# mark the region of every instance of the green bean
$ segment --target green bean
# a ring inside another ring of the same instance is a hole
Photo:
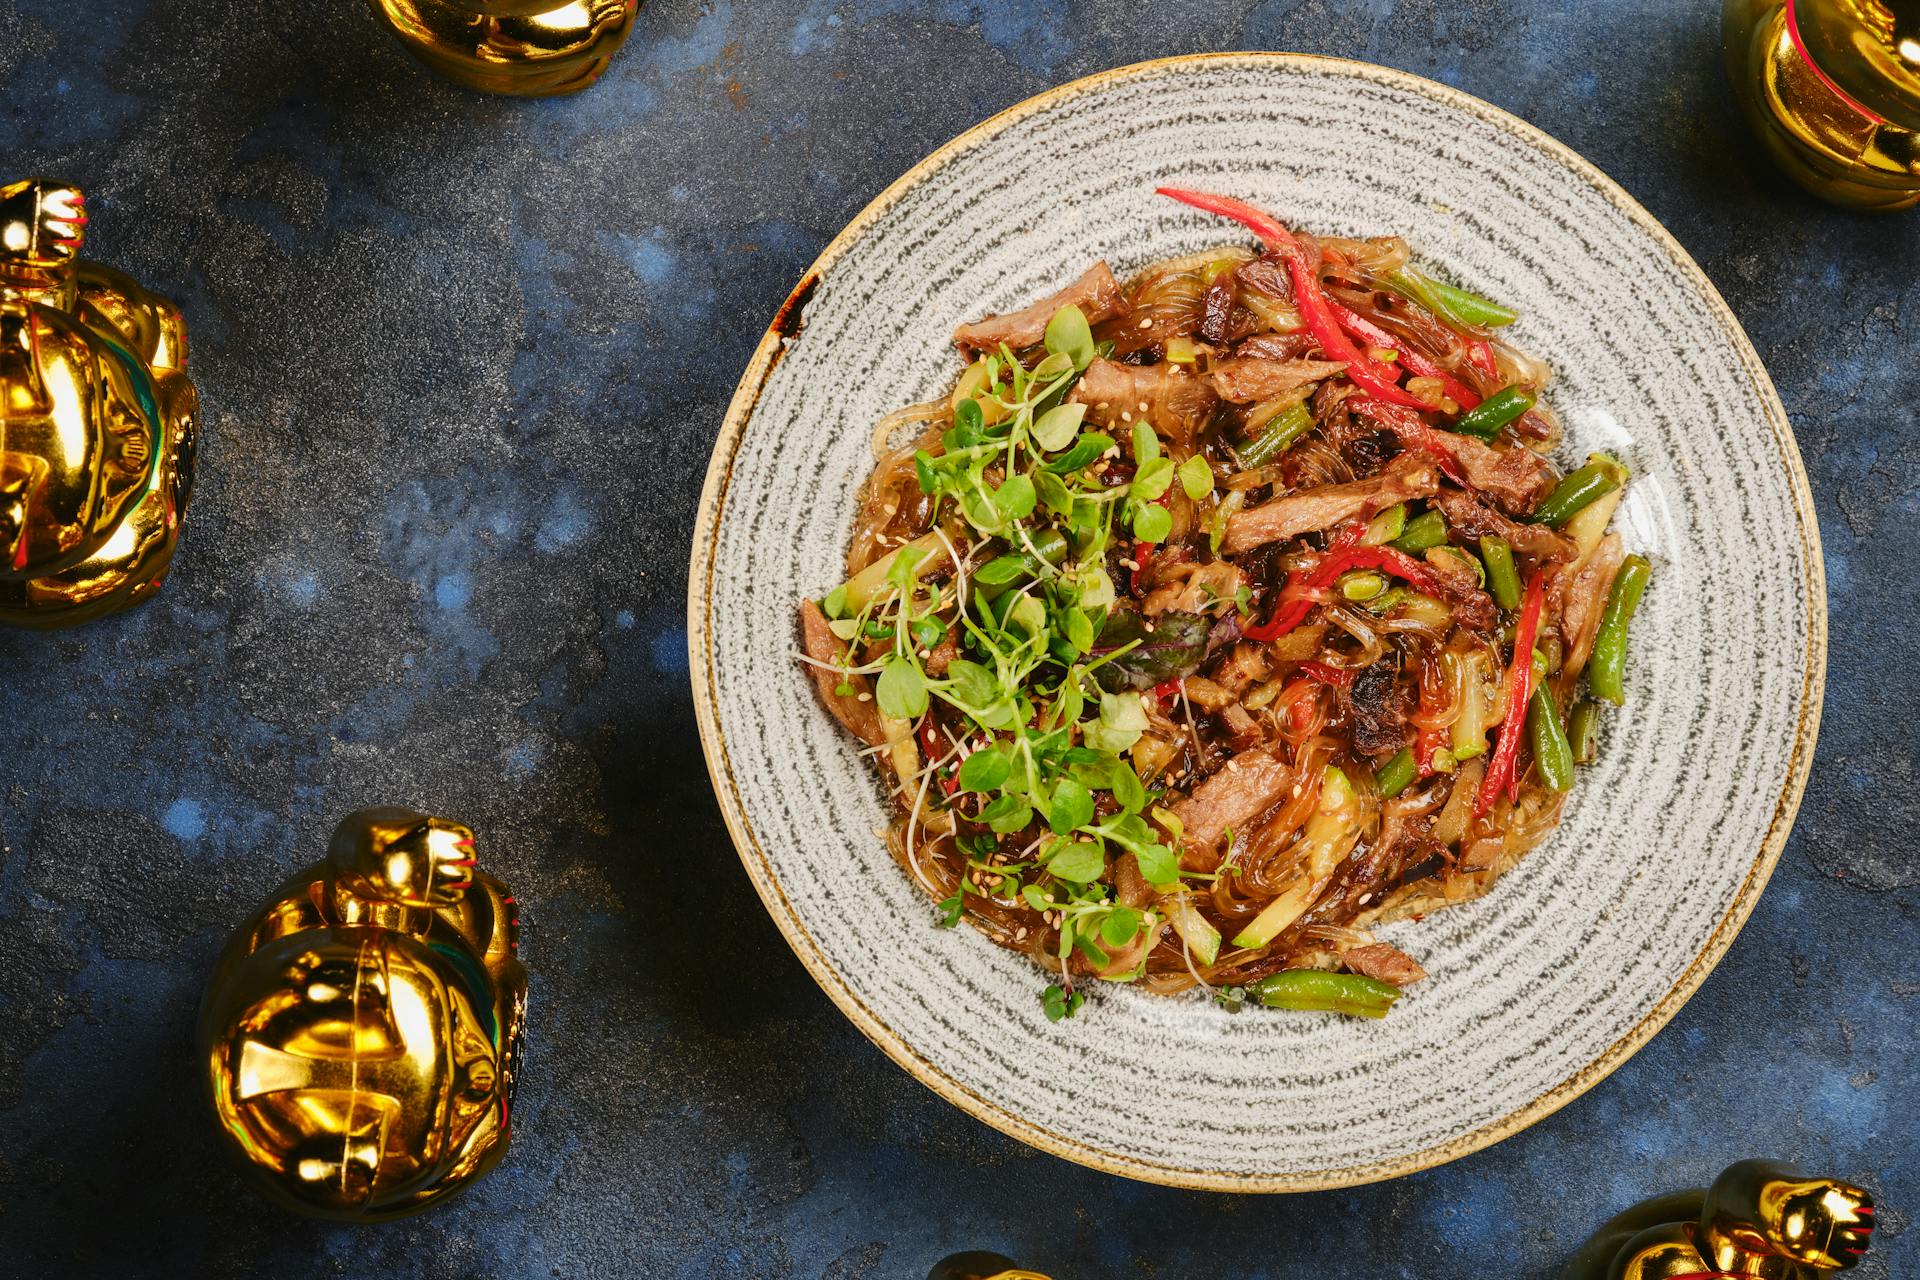
[[[1411,269],[1402,269],[1389,277],[1390,283],[1443,318],[1465,326],[1500,327],[1514,322],[1518,317],[1517,312],[1472,292],[1434,279]]]
[[[1304,404],[1295,404],[1278,414],[1266,425],[1257,438],[1241,447],[1239,453],[1243,465],[1249,469],[1265,465],[1289,448],[1315,425],[1313,416]]]
[[[1523,602],[1523,593],[1510,545],[1498,536],[1488,535],[1480,538],[1479,543],[1487,575],[1488,589],[1497,605],[1504,610],[1518,610]]]
[[[1251,983],[1246,992],[1267,1007],[1307,1011],[1329,1010],[1353,1016],[1382,1019],[1401,994],[1400,988],[1385,982],[1355,974],[1339,974],[1310,969],[1289,969]]]
[[[1436,509],[1431,509],[1408,521],[1401,535],[1390,544],[1401,551],[1417,554],[1447,541],[1447,526],[1443,515]]]
[[[1404,748],[1379,769],[1375,776],[1376,789],[1383,798],[1392,798],[1404,791],[1415,779],[1417,770],[1412,748]]]
[[[1375,515],[1370,522],[1361,540],[1363,545],[1376,545],[1390,542],[1403,534],[1407,521],[1406,507],[1404,503],[1397,503]]]
[[[1583,698],[1577,702],[1569,716],[1568,731],[1569,746],[1576,764],[1589,764],[1596,758],[1599,704],[1591,699]]]
[[[1552,790],[1563,793],[1573,786],[1573,756],[1552,695],[1544,688],[1536,688],[1530,699],[1527,720],[1529,743],[1534,756],[1536,768],[1543,782]]]
[[[1489,397],[1474,408],[1460,415],[1451,426],[1449,430],[1488,441],[1494,440],[1507,425],[1522,416],[1534,406],[1537,398],[1533,393],[1511,385]]]
[[[1569,474],[1530,517],[1536,522],[1546,524],[1557,529],[1571,520],[1574,515],[1594,501],[1624,484],[1627,478],[1627,469],[1622,463],[1608,455],[1597,453],[1589,456],[1588,463]]]
[[[1589,669],[1589,683],[1593,695],[1617,705],[1624,704],[1624,676],[1629,624],[1650,577],[1651,566],[1645,558],[1637,554],[1626,557],[1614,579],[1595,639]]]

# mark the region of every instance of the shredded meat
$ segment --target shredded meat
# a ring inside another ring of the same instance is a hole
[[[1222,399],[1235,403],[1246,403],[1269,400],[1306,387],[1344,371],[1347,364],[1339,362],[1235,356],[1216,361],[1209,375],[1210,382]]]
[[[1455,618],[1462,624],[1478,631],[1490,631],[1498,621],[1497,609],[1489,595],[1480,588],[1478,576],[1459,555],[1435,546],[1425,554],[1426,563],[1454,605]]]
[[[1218,771],[1194,788],[1186,798],[1173,804],[1172,811],[1183,825],[1182,866],[1189,870],[1208,871],[1218,864],[1221,852],[1216,848],[1227,829],[1243,830],[1285,798],[1293,776],[1285,763],[1269,750],[1262,748],[1236,754]]]
[[[1584,668],[1590,656],[1607,597],[1624,556],[1623,542],[1617,533],[1610,533],[1595,546],[1591,554],[1572,568],[1571,576],[1559,575],[1554,588],[1563,594],[1559,612],[1561,636],[1566,649],[1560,680],[1571,683]]]
[[[1184,571],[1173,580],[1158,586],[1147,595],[1142,604],[1142,611],[1150,617],[1169,611],[1200,613],[1218,601],[1232,601],[1241,582],[1239,568],[1230,561],[1220,560],[1199,566],[1180,566]]]
[[[1343,484],[1323,485],[1289,494],[1228,518],[1222,549],[1226,554],[1238,554],[1269,543],[1328,528],[1359,518],[1367,518],[1395,504],[1435,494],[1439,488],[1439,472],[1433,462],[1407,452],[1395,458],[1379,476]]]
[[[978,352],[995,350],[1002,343],[1017,351],[1040,343],[1047,325],[1057,311],[1066,305],[1077,305],[1092,324],[1126,312],[1127,306],[1122,287],[1105,262],[1099,261],[1063,290],[1019,311],[988,317],[978,322],[960,325],[955,331],[953,343],[964,351]]]
[[[1261,334],[1248,338],[1234,348],[1233,354],[1238,357],[1278,360],[1292,360],[1303,356],[1309,352],[1317,350],[1317,344],[1309,333],[1302,331],[1288,334]]]
[[[835,693],[843,678],[839,673],[810,663],[807,668],[821,699],[829,711],[846,729],[868,745],[879,745],[887,740],[877,707],[870,695],[869,681],[862,675],[852,675],[844,678],[855,690],[853,697]],[[814,602],[807,600],[800,605],[804,652],[816,663],[836,663],[841,660],[842,643],[831,631],[825,616]],[[861,693],[869,695],[864,702],[860,698]]]
[[[1182,366],[1165,362],[1143,368],[1098,358],[1088,366],[1068,397],[1072,401],[1088,405],[1088,420],[1100,425],[1125,425],[1144,417],[1158,434],[1188,445],[1210,416],[1218,400],[1209,386]]]
[[[1572,540],[1543,525],[1516,522],[1499,513],[1469,493],[1457,489],[1443,488],[1433,497],[1452,531],[1469,538],[1496,536],[1505,540],[1517,551],[1541,561],[1564,562],[1575,558],[1578,550]]]
[[[1393,433],[1407,449],[1444,456],[1473,489],[1488,496],[1498,507],[1516,516],[1528,516],[1558,481],[1552,465],[1528,447],[1520,446],[1499,449],[1468,435],[1434,429],[1408,408],[1368,398],[1354,399],[1353,408],[1366,418]]]
[[[1410,956],[1388,943],[1378,942],[1347,951],[1343,957],[1346,967],[1354,973],[1402,987],[1418,982],[1428,976],[1423,967]]]

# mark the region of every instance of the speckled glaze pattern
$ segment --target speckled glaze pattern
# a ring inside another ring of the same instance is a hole
[[[1762,366],[1719,297],[1676,243],[1608,179],[1536,130],[1465,95],[1403,73],[1333,60],[1250,54],[1144,64],[1063,88],[1005,113],[944,148],[883,194],[827,250],[743,378],[709,474],[689,587],[696,706],[724,812],[755,884],[802,959],[843,1010],[907,1070],[979,1118],[1059,1155],[1135,1177],[1201,1188],[1299,1190],[1379,1180],[1459,1156],[1522,1128],[1602,1079],[1669,1019],[1733,940],[1783,846],[1812,754],[1825,661],[1825,610],[1817,532],[1797,450]],[[1387,932],[1433,972],[1382,1024],[1267,1012],[1227,1016],[1198,996],[1166,1000],[1106,985],[1073,1022],[1048,1025],[1037,997],[1045,976],[971,931],[934,929],[931,903],[892,863],[877,832],[888,818],[881,790],[793,661],[795,602],[836,582],[872,424],[890,408],[943,391],[958,368],[947,341],[955,321],[1023,305],[1103,256],[1123,275],[1153,260],[1235,238],[1232,229],[1151,195],[1162,181],[1235,193],[1319,233],[1407,235],[1420,262],[1520,308],[1515,340],[1556,366],[1551,399],[1569,424],[1563,463],[1601,447],[1623,456],[1638,477],[1615,525],[1656,567],[1636,624],[1628,709],[1610,719],[1598,766],[1584,773],[1561,828],[1485,899]]]

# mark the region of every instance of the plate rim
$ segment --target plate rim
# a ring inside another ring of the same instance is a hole
[[[1472,94],[1397,68],[1346,58],[1274,50],[1181,54],[1114,67],[1045,90],[982,120],[932,151],[883,189],[829,241],[788,296],[759,342],[723,417],[698,502],[688,580],[689,673],[702,751],[729,836],[762,902],[799,960],[843,1015],[902,1069],[967,1114],[1039,1150],[1106,1173],[1191,1190],[1282,1194],[1339,1189],[1400,1177],[1462,1158],[1514,1135],[1571,1103],[1623,1065],[1677,1014],[1719,963],[1750,916],[1787,843],[1810,774],[1823,704],[1827,659],[1828,606],[1819,524],[1805,467],[1785,408],[1751,340],[1711,279],[1665,226],[1596,165],[1537,126]],[[1571,1075],[1524,1105],[1457,1138],[1393,1158],[1328,1170],[1272,1175],[1185,1168],[1117,1153],[1060,1135],[978,1094],[932,1064],[850,989],[799,918],[745,814],[717,706],[710,614],[720,516],[738,449],[767,381],[800,327],[801,311],[827,272],[881,216],[954,157],[1057,103],[1126,80],[1164,75],[1195,67],[1231,65],[1298,68],[1369,79],[1487,118],[1546,151],[1587,180],[1648,237],[1701,293],[1732,345],[1766,412],[1772,441],[1788,474],[1803,554],[1803,585],[1809,603],[1806,658],[1792,754],[1768,827],[1739,890],[1692,962],[1633,1027]]]

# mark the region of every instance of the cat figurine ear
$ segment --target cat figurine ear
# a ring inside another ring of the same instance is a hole
[[[79,189],[34,178],[0,187],[0,624],[50,628],[83,622],[146,600],[158,589],[172,561],[191,490],[198,401],[186,371],[186,329],[178,308],[120,272],[79,258],[89,220],[86,199]]]
[[[582,0],[562,5],[550,0],[373,0],[374,8],[410,51],[439,74],[467,87],[491,93],[527,96],[554,96],[579,92],[594,84],[631,32],[640,0]]]
[[[287,880],[231,937],[213,973],[202,1004],[197,1048],[222,1142],[265,1194],[290,1209],[317,1217],[370,1222],[408,1215],[445,1200],[485,1174],[505,1155],[511,1135],[513,1092],[525,1021],[527,978],[518,956],[518,906],[503,884],[476,868],[473,833],[458,822],[405,809],[385,807],[351,813],[336,829],[326,858]]]
[[[1865,1190],[1834,1178],[1810,1176],[1791,1165],[1767,1160],[1746,1160],[1728,1167],[1709,1188],[1680,1192],[1646,1201],[1617,1215],[1594,1234],[1562,1272],[1560,1280],[1668,1280],[1686,1276],[1753,1275],[1788,1280],[1816,1280],[1855,1266],[1868,1250],[1875,1221],[1874,1199]]]

